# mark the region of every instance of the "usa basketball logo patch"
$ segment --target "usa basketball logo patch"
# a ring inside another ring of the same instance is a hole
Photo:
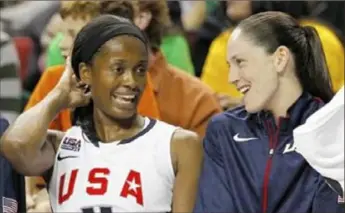
[[[344,198],[342,196],[338,196],[338,203],[344,203]]]
[[[75,139],[76,138],[65,137],[62,143],[61,148],[62,149],[72,151],[79,152],[80,150],[81,144],[81,140]]]

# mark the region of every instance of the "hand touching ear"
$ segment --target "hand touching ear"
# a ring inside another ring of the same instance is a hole
[[[64,103],[65,108],[74,108],[87,105],[90,101],[91,97],[91,93],[89,90],[89,86],[82,82],[83,81],[78,81],[75,75],[71,66],[70,57],[68,57],[66,61],[66,65],[65,70],[60,80],[55,88],[56,89],[60,90],[62,93],[61,99]]]

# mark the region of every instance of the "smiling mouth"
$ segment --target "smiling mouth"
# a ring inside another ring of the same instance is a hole
[[[112,96],[116,102],[122,105],[132,106],[136,101],[138,97],[139,96],[134,94],[130,95],[123,95],[115,94],[117,95],[112,95]]]
[[[252,87],[248,86],[243,86],[237,89],[243,94],[246,94],[250,89]]]

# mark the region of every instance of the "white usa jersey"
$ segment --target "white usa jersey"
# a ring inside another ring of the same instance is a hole
[[[175,177],[173,169],[170,151],[170,147],[172,135],[178,127],[173,126],[160,121],[145,118],[145,126],[141,132],[135,136],[129,139],[111,143],[99,143],[99,148],[90,142],[80,127],[73,127],[67,131],[61,143],[57,153],[49,187],[49,193],[51,205],[54,212],[74,212],[93,213],[99,212],[103,213],[120,212],[171,212],[173,184]]]

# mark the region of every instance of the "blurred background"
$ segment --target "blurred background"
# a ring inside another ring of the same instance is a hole
[[[266,11],[281,11],[289,14],[298,20],[302,26],[312,26],[316,28],[321,40],[335,92],[344,85],[345,1],[232,1],[221,1],[205,0],[203,1],[167,1],[165,6],[148,8],[158,24],[162,23],[160,27],[164,27],[160,48],[169,64],[178,68],[199,83],[211,89],[217,97],[216,109],[225,109],[235,106],[240,103],[241,95],[234,86],[228,83],[229,67],[226,62],[226,47],[227,41],[237,23],[253,14]],[[0,115],[12,123],[28,104],[28,100],[38,102],[45,97],[39,97],[40,92],[36,91],[37,96],[32,95],[39,81],[43,84],[41,88],[45,87],[49,92],[59,79],[58,75],[53,76],[51,81],[46,79],[42,81],[41,77],[49,68],[65,64],[65,58],[62,53],[61,42],[70,33],[64,27],[64,21],[60,14],[61,1],[29,1],[1,0],[0,5]],[[46,191],[44,190],[44,182],[38,178],[36,182],[27,184],[30,188],[27,193],[31,195],[35,194],[37,203],[47,203],[46,207],[38,208],[30,212],[46,212],[50,209]],[[167,21],[159,18],[160,10],[168,8],[171,21]],[[180,98],[180,94],[173,94],[169,92],[173,100]],[[183,115],[178,109],[172,117]],[[197,96],[194,100],[187,99],[191,102],[197,102]],[[161,100],[162,105],[166,104],[166,100]],[[66,119],[70,122],[70,117],[66,115]],[[208,107],[206,102],[202,108]],[[33,200],[28,195],[27,200]],[[147,10],[143,2],[143,8]]]
[[[173,65],[179,67],[208,85],[217,93],[235,97],[240,96],[227,81],[227,71],[224,55],[226,46],[226,41],[236,23],[252,14],[264,11],[279,10],[288,13],[298,19],[305,25],[311,25],[317,28],[323,44],[328,64],[336,74],[331,73],[332,79],[337,84],[343,84],[345,17],[345,1],[286,1],[282,2],[268,1],[218,1],[206,0],[204,1],[168,1],[169,13],[175,30],[171,30],[164,36],[168,39],[172,34],[180,36],[186,43],[187,47],[183,49],[183,59],[176,59]],[[6,0],[0,2],[1,45],[1,60],[0,81],[1,85],[0,106],[1,113],[10,120],[15,119],[16,115],[21,112],[45,69],[62,62],[61,55],[56,55],[53,62],[47,59],[47,53],[53,42],[57,42],[64,32],[61,18],[59,14],[60,1],[26,1]],[[167,51],[166,55],[174,53]],[[224,57],[224,61],[219,60]]]

